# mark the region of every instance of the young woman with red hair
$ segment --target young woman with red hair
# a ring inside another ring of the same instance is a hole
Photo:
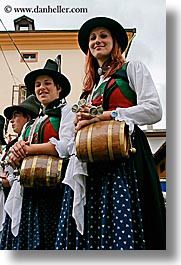
[[[56,249],[110,250],[129,250],[166,249],[165,232],[165,206],[159,179],[149,145],[144,133],[138,126],[156,123],[162,118],[162,110],[159,97],[154,83],[148,70],[142,62],[126,62],[123,55],[128,43],[127,34],[123,27],[115,20],[103,17],[96,17],[85,22],[79,30],[78,39],[80,48],[86,55],[84,86],[81,98],[83,103],[76,113],[75,128],[76,134],[90,124],[94,125],[102,121],[124,121],[128,127],[132,144],[134,148],[126,159],[121,158],[105,160],[99,157],[99,161],[94,161],[94,155],[89,153],[90,162],[82,162],[78,155],[72,156],[63,182],[67,185],[65,190],[59,223],[59,227],[57,236]],[[91,110],[101,106],[103,111],[93,116]],[[108,136],[109,140],[113,142],[113,138]],[[93,132],[89,128],[88,135]]]

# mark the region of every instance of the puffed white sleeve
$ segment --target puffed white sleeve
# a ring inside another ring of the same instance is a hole
[[[75,127],[74,123],[75,117],[75,113],[72,112],[72,105],[70,104],[66,104],[62,109],[61,120],[59,130],[59,140],[55,139],[54,137],[50,138],[50,142],[55,145],[56,150],[58,153],[60,158],[66,158],[72,155],[73,148],[74,144],[75,136]]]
[[[161,120],[162,116],[162,109],[161,104],[157,90],[153,81],[150,73],[146,66],[141,62],[138,61],[128,62],[127,70],[127,74],[129,82],[130,87],[136,92],[137,98],[137,105],[131,107],[125,108],[117,108],[118,115],[116,119],[119,120],[126,120],[128,124],[145,125],[153,124]]]

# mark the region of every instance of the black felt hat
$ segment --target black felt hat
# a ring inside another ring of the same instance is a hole
[[[18,105],[13,105],[9,107],[7,107],[4,111],[4,116],[9,120],[11,119],[13,114],[15,110],[31,115],[32,118],[36,118],[39,114],[40,108],[40,102],[38,102],[35,96],[36,95],[30,95],[30,96],[26,98],[23,102]]]
[[[5,119],[1,114],[0,117],[0,144],[2,145],[6,145],[7,144],[4,138],[4,131]]]
[[[71,87],[69,80],[62,74],[58,71],[58,64],[54,61],[50,59],[48,59],[43,69],[39,69],[32,71],[25,76],[24,81],[25,84],[27,88],[27,90],[34,94],[35,94],[35,81],[38,76],[43,75],[47,75],[51,77],[59,84],[62,89],[62,90],[60,93],[60,99],[62,99],[64,98],[70,93]]]
[[[116,21],[110,18],[104,17],[95,17],[85,22],[81,27],[78,34],[78,39],[79,45],[82,51],[86,54],[87,54],[88,50],[89,38],[91,30],[97,27],[104,27],[108,29],[111,33],[113,37],[115,37],[117,41],[121,48],[122,53],[124,52],[128,44],[128,39],[127,34],[124,28]]]

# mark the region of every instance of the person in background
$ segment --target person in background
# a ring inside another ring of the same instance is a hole
[[[140,61],[126,61],[123,54],[128,44],[128,38],[125,30],[120,23],[110,18],[104,17],[95,17],[85,22],[81,27],[78,34],[79,46],[86,56],[85,69],[85,76],[83,84],[83,90],[80,98],[86,101],[76,114],[75,127],[75,133],[84,127],[93,123],[112,120],[125,121],[128,126],[132,144],[136,151],[130,154],[127,159],[113,161],[81,162],[76,156],[72,156],[63,182],[67,184],[65,189],[57,236],[56,249],[110,250],[161,250],[166,248],[166,229],[165,206],[160,184],[150,147],[144,133],[139,126],[141,125],[154,124],[162,119],[162,108],[156,88],[148,68]],[[91,115],[91,107],[103,106],[103,114]]]
[[[33,122],[35,118],[39,115],[40,108],[40,104],[36,99],[34,95],[30,95],[30,96],[18,105],[14,105],[7,107],[4,111],[4,115],[9,122],[10,122],[13,131],[17,136],[6,145],[5,151],[1,160],[1,164],[3,164],[3,162],[7,161],[9,152],[9,149],[17,142],[23,128],[25,124],[28,125],[32,122]],[[5,176],[4,175],[3,182],[4,187],[7,187],[12,186],[12,183],[8,181],[8,176]],[[6,175],[7,171],[5,174]]]
[[[7,145],[4,135],[5,137],[5,127],[4,129],[5,125],[5,119],[1,114],[0,117],[0,160],[3,152],[4,147]]]
[[[48,59],[43,69],[38,69],[31,72],[26,75],[24,81],[28,91],[36,95],[36,97],[41,104],[41,113],[34,123],[21,134],[21,139],[12,148],[8,161],[14,168],[20,164],[23,158],[27,156],[38,155],[42,154],[47,155],[58,156],[63,159],[66,167],[68,158],[71,154],[73,143],[70,141],[74,132],[74,123],[75,115],[71,110],[71,105],[66,103],[65,97],[70,93],[71,87],[69,80],[62,74],[58,70],[58,66],[55,61]],[[10,229],[10,223],[7,221],[3,230],[1,245],[1,249],[13,249],[36,250],[42,249],[50,250],[55,249],[55,241],[59,216],[60,212],[61,199],[63,191],[61,184],[54,188],[44,187],[24,187],[22,206],[21,213],[21,217],[17,225],[18,229],[14,235]],[[30,143],[29,136],[32,132],[32,140]]]
[[[2,224],[4,220],[4,209],[3,209],[4,204],[4,200],[3,183],[3,179],[1,177],[3,174],[3,170],[1,166],[0,167],[0,237],[1,239]],[[3,154],[3,150],[7,143],[6,142],[4,136],[4,131],[5,119],[1,114],[0,117],[0,161],[1,161]]]
[[[2,146],[6,146],[7,143],[6,142],[4,137],[4,133],[5,119],[1,114],[0,117],[0,153],[2,153]]]
[[[4,220],[4,201],[3,184],[3,179],[1,177],[3,174],[3,170],[1,166],[0,167],[0,240],[1,238],[2,224]],[[5,119],[1,114],[0,117],[0,162],[3,155],[3,151],[4,145],[5,147],[7,143],[6,142],[4,138],[4,129]]]
[[[9,193],[11,187],[16,178],[14,174],[14,169],[10,166],[7,164],[9,153],[9,151],[12,145],[13,145],[17,142],[22,130],[26,123],[26,126],[38,116],[40,108],[40,104],[36,99],[34,95],[31,95],[21,103],[18,105],[14,105],[7,107],[4,111],[4,115],[6,118],[11,124],[13,132],[18,136],[12,140],[7,144],[6,145],[0,161],[0,180],[1,184],[0,199],[0,207],[1,211],[0,216],[0,231],[2,231],[3,227],[4,218],[5,218],[4,204],[7,197]],[[4,122],[5,122],[5,118],[3,117],[4,118]]]

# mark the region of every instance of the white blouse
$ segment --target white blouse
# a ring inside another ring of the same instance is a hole
[[[150,73],[146,66],[141,62],[138,61],[128,62],[127,70],[127,74],[129,82],[129,85],[134,92],[135,90],[137,97],[137,105],[131,107],[125,108],[117,108],[118,115],[115,120],[125,120],[128,125],[129,123],[130,131],[131,133],[134,128],[134,124],[139,125],[146,125],[153,124],[161,120],[162,116],[162,109],[161,104],[157,90],[153,81]]]
[[[52,144],[54,144],[56,149],[58,153],[60,158],[64,158],[68,157],[73,154],[72,153],[73,148],[74,144],[75,134],[75,125],[74,123],[76,115],[72,111],[72,105],[70,104],[68,104],[64,106],[62,110],[62,115],[59,130],[59,139],[61,140],[58,140],[54,138],[53,137],[49,139]]]

